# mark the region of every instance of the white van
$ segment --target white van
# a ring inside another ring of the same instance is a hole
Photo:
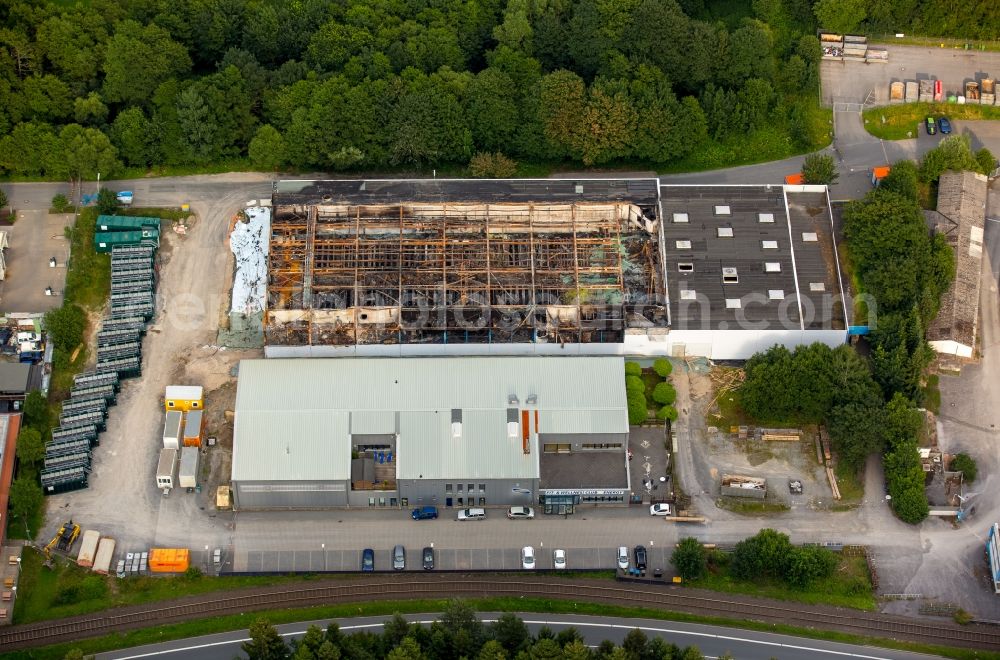
[[[627,547],[623,546],[618,548],[618,555],[617,560],[619,569],[627,571],[629,567],[629,553]]]
[[[484,520],[486,517],[485,509],[481,508],[470,508],[458,510],[457,521],[474,520]]]

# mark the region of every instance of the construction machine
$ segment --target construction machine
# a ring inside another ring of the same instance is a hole
[[[81,528],[71,520],[62,525],[49,543],[43,549],[47,561],[51,560],[53,547],[64,553],[69,551],[80,533]]]

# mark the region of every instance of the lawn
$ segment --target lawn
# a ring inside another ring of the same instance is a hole
[[[832,576],[815,582],[805,589],[793,588],[780,581],[747,582],[735,579],[729,574],[728,567],[714,567],[707,577],[691,583],[691,586],[720,592],[737,593],[817,605],[826,604],[874,612],[876,605],[876,600],[873,594],[865,557],[858,557],[838,555],[839,562]]]
[[[71,232],[71,255],[66,280],[64,299],[66,303],[75,303],[89,311],[96,311],[103,307],[108,297],[110,289],[110,255],[96,253],[94,249],[94,238],[97,214],[97,208],[87,208],[81,212]]]
[[[941,393],[939,387],[939,376],[936,374],[927,375],[926,383],[923,388],[924,402],[925,407],[936,415],[940,413],[941,399]]]
[[[856,472],[851,470],[843,463],[838,462],[835,467],[835,475],[837,479],[837,483],[841,496],[840,502],[832,507],[833,510],[844,509],[850,508],[860,503],[864,496],[864,484],[861,478],[864,472]]]
[[[945,116],[952,120],[1000,120],[1000,106],[986,106],[970,104],[963,105],[944,103],[905,103],[896,105],[876,107],[863,112],[866,130],[874,136],[882,139],[895,140],[914,138],[925,134],[925,128],[920,126],[927,117],[937,117]]]

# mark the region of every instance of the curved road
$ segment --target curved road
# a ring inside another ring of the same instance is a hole
[[[728,652],[738,660],[820,660],[832,658],[860,658],[870,660],[924,660],[935,656],[866,646],[862,646],[739,629],[668,621],[529,613],[518,613],[534,635],[544,625],[557,632],[574,626],[588,645],[595,646],[605,639],[620,643],[631,629],[639,628],[649,637],[660,637],[679,646],[697,646],[707,657],[716,658]],[[234,657],[244,657],[240,651],[240,644],[247,639],[247,630],[184,639],[98,654],[96,660],[138,660],[144,658],[163,660],[228,660]],[[316,625],[324,629],[332,621],[336,621],[344,632],[368,631],[381,632],[385,616],[301,622],[277,626],[278,631],[286,640],[301,637],[309,625]],[[429,625],[437,615],[425,614],[404,615],[409,621]],[[488,612],[478,614],[484,622],[493,622],[501,613]]]

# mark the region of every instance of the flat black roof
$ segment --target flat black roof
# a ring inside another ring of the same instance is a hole
[[[286,180],[274,182],[273,205],[338,203],[357,204],[380,204],[404,202],[481,202],[485,203],[546,201],[571,203],[577,201],[597,202],[604,201],[627,201],[642,205],[656,205],[658,179],[483,179],[317,180]]]
[[[840,294],[830,216],[824,192],[789,193],[787,202],[783,186],[669,186],[661,186],[661,216],[672,328],[681,329],[801,329],[845,328],[842,312],[823,312],[831,306],[830,295]]]

